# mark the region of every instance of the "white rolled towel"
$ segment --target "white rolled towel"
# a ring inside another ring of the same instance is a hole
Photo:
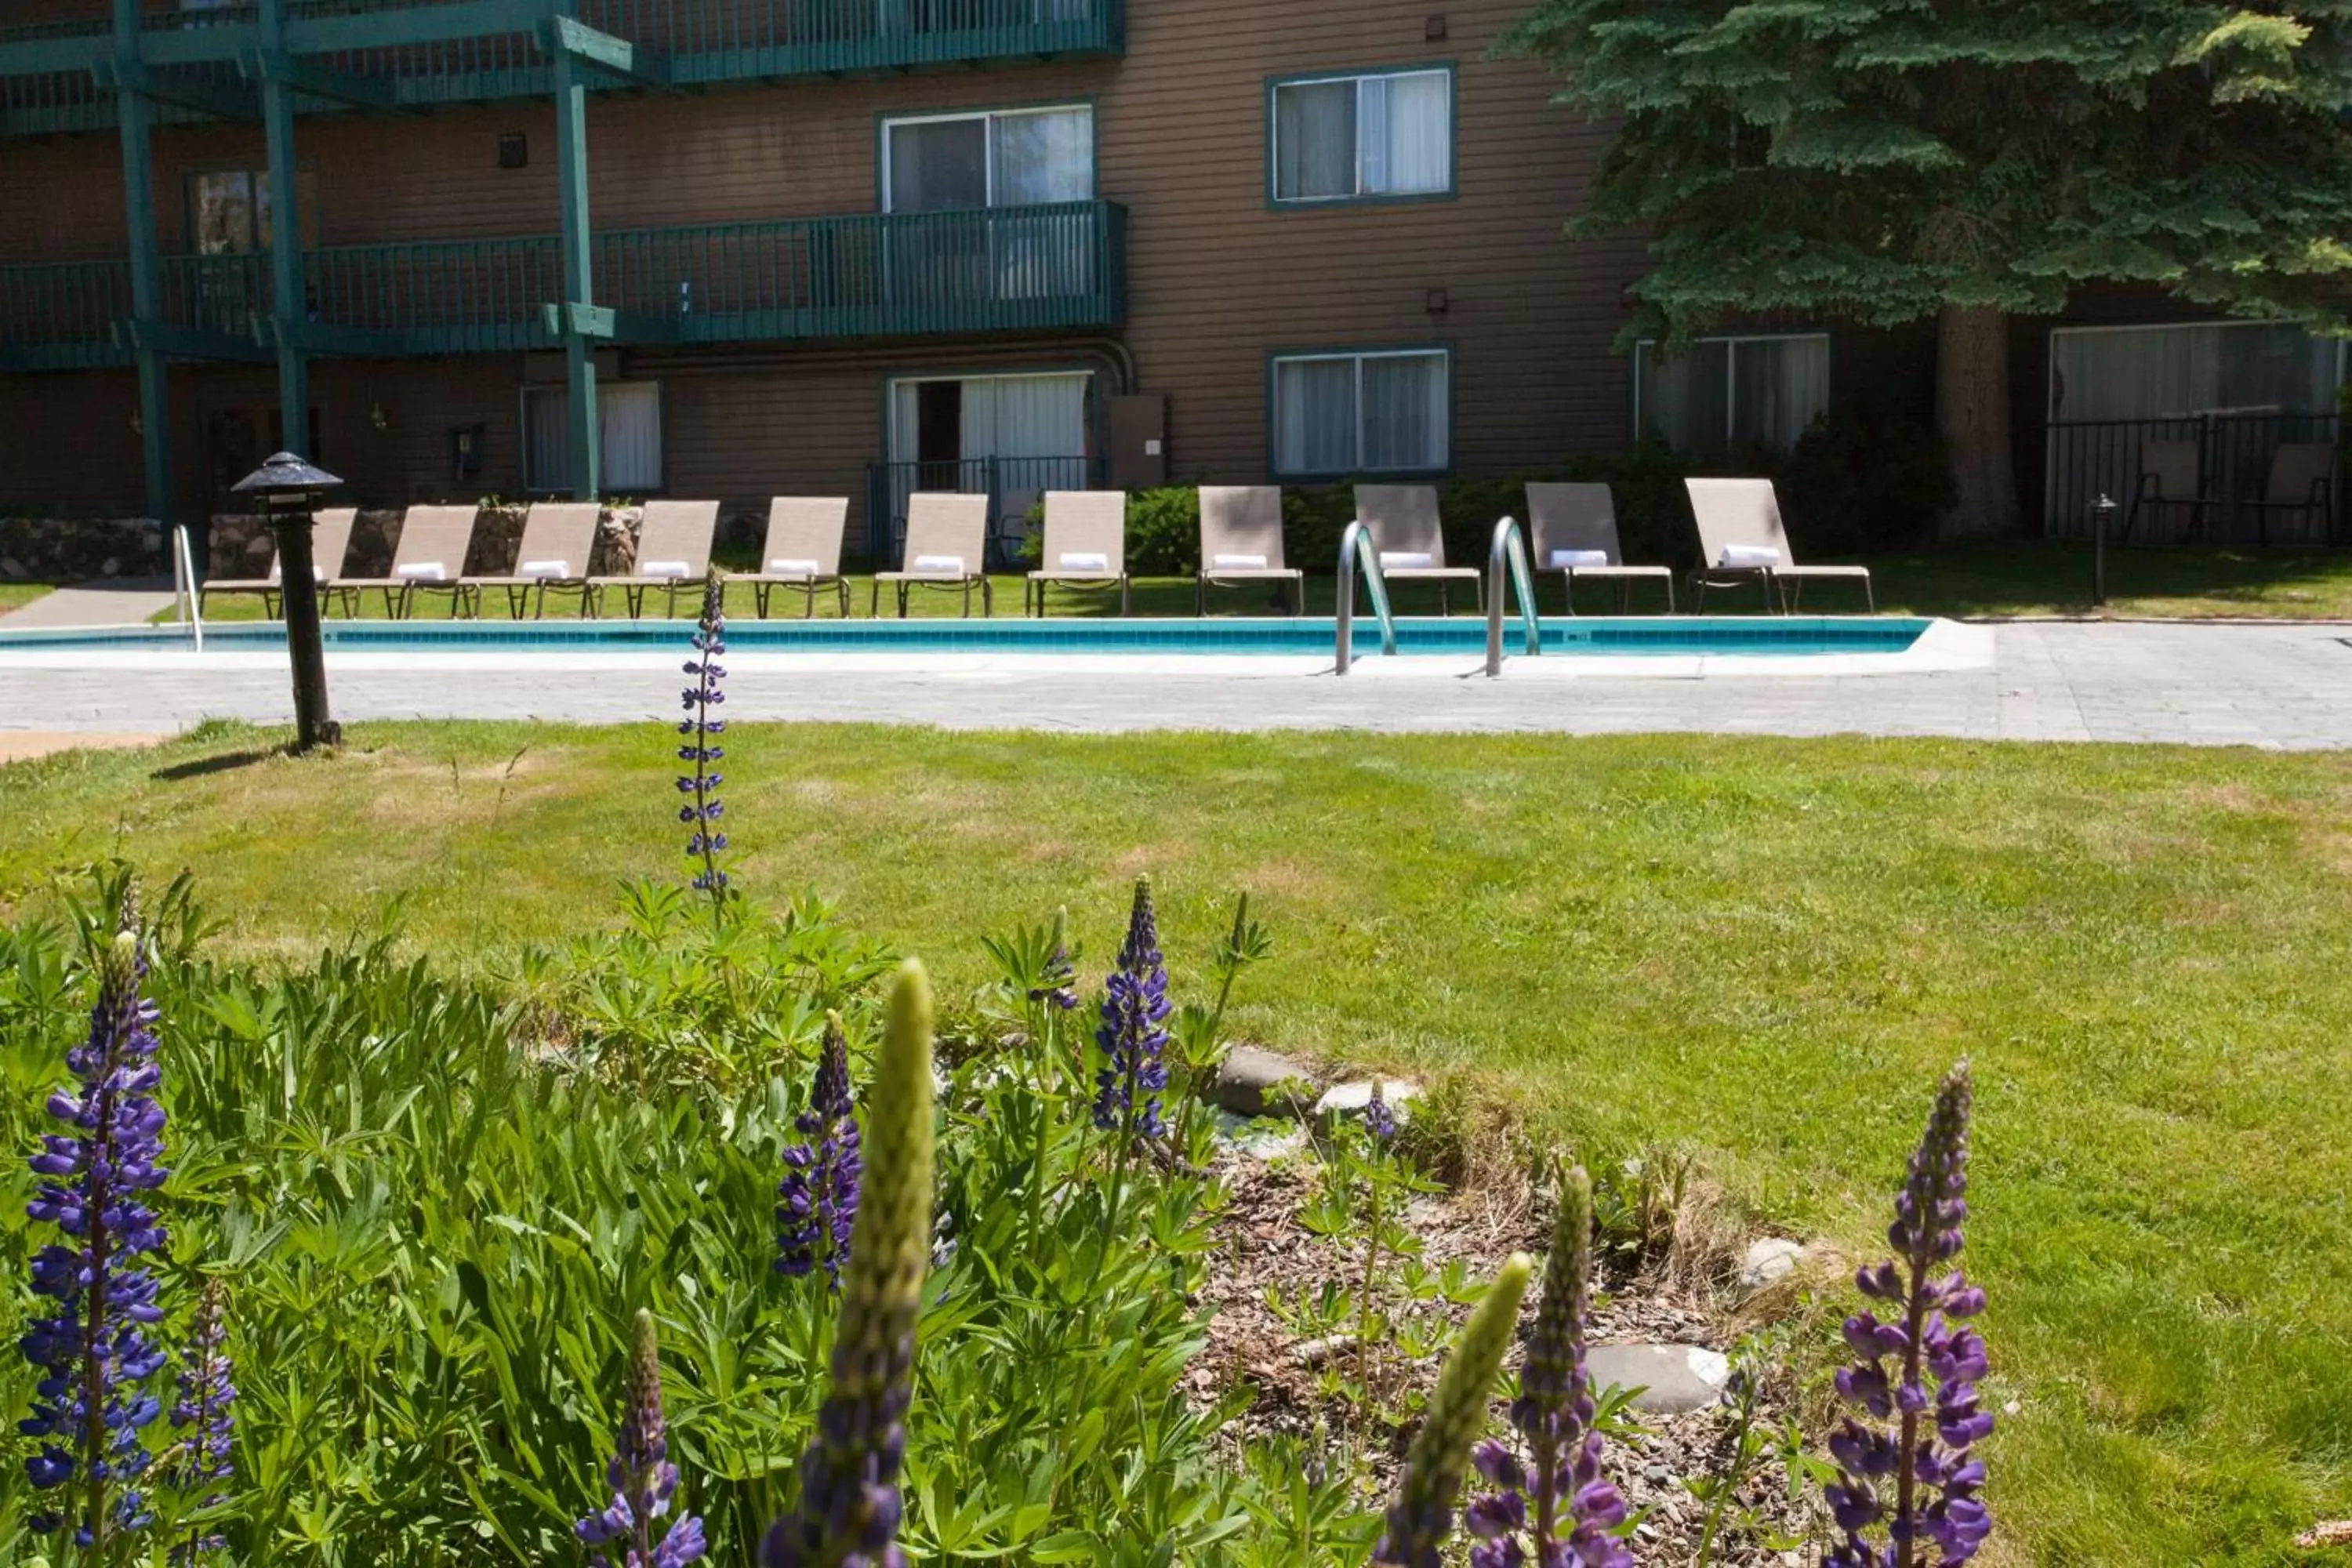
[[[440,583],[446,580],[446,574],[443,563],[436,562],[404,563],[396,566],[394,574],[400,578],[411,582]]]
[[[570,577],[571,574],[567,561],[557,559],[521,562],[518,575],[530,578],[547,579]]]
[[[1379,553],[1380,565],[1385,570],[1427,569],[1434,565],[1432,552],[1392,552],[1383,551]]]
[[[914,561],[912,570],[918,573],[964,574],[964,559],[960,555],[937,554],[933,555],[918,555]]]
[[[282,569],[281,564],[278,561],[273,559],[267,574],[266,581],[272,583],[277,583],[280,580]]]
[[[1262,553],[1215,553],[1212,558],[1213,568],[1236,570],[1263,570],[1268,567],[1268,557]]]
[[[1104,552],[1062,552],[1058,558],[1060,570],[1074,572],[1108,573],[1109,569],[1108,555]]]
[[[1611,563],[1606,551],[1590,549],[1562,549],[1549,552],[1549,564],[1551,569],[1571,569],[1605,567]]]
[[[1723,548],[1717,564],[1726,568],[1771,568],[1781,564],[1782,552],[1776,547],[1744,544],[1727,544]]]
[[[814,577],[819,574],[819,563],[814,560],[793,558],[772,558],[768,563],[769,574],[779,576],[793,576]]]
[[[652,577],[684,578],[690,574],[688,563],[681,560],[646,561],[640,565],[639,574]]]

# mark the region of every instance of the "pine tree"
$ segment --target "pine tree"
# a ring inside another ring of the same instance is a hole
[[[2010,441],[2007,314],[2057,312],[2074,286],[2099,280],[2144,283],[2230,311],[2341,328],[2352,268],[2352,0],[2278,0],[2239,6],[2203,0],[1541,0],[1504,47],[1545,60],[1567,79],[1561,102],[1617,126],[1573,235],[1642,229],[1653,236],[1653,268],[1637,286],[1638,333],[1685,338],[1746,313],[1780,310],[1879,325],[1938,319],[1937,421],[1953,456],[1958,499],[1946,533],[2010,531],[2020,520]]]

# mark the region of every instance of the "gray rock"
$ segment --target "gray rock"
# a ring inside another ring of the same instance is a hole
[[[1741,1288],[1750,1290],[1759,1289],[1787,1277],[1794,1271],[1804,1250],[1802,1244],[1785,1237],[1764,1237],[1753,1243],[1744,1256],[1738,1277]]]
[[[30,575],[28,569],[20,562],[13,557],[0,557],[0,576],[11,580],[24,580]]]
[[[1336,1084],[1325,1092],[1316,1103],[1313,1113],[1318,1124],[1329,1124],[1344,1119],[1361,1117],[1370,1101],[1375,1080],[1368,1079]],[[1383,1099],[1399,1122],[1409,1120],[1411,1102],[1422,1097],[1422,1089],[1407,1079],[1381,1079],[1380,1084]]]
[[[1287,1081],[1313,1082],[1313,1075],[1301,1062],[1259,1047],[1243,1045],[1232,1047],[1213,1083],[1204,1090],[1204,1098],[1213,1104],[1243,1117],[1296,1113],[1296,1108],[1284,1097],[1271,1095],[1276,1086]]]
[[[109,556],[100,563],[100,574],[110,578],[121,575],[122,571],[122,562],[120,556]]]
[[[1219,1142],[1246,1156],[1268,1163],[1297,1153],[1308,1147],[1309,1138],[1306,1128],[1294,1122],[1253,1119],[1221,1110],[1215,1116],[1215,1132]]]
[[[1632,1400],[1633,1409],[1653,1414],[1682,1414],[1709,1407],[1719,1400],[1730,1375],[1727,1357],[1705,1347],[1672,1344],[1593,1346],[1588,1353],[1588,1370],[1594,1387],[1641,1388]]]

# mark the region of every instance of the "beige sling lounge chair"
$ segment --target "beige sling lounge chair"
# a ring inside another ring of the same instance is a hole
[[[1800,608],[1803,583],[1818,578],[1860,582],[1869,608],[1874,614],[1874,592],[1868,568],[1857,565],[1800,565],[1784,530],[1772,482],[1764,479],[1685,479],[1685,482],[1701,544],[1701,563],[1692,574],[1698,608],[1703,608],[1706,590],[1758,582],[1782,614]]]
[[[992,613],[992,590],[984,570],[989,500],[987,496],[940,492],[920,492],[911,495],[900,570],[875,574],[869,614],[878,614],[878,592],[886,582],[894,587],[899,618],[907,616],[909,590],[921,585],[963,590],[965,616],[970,616],[972,586],[981,588],[983,617]]]
[[[1201,557],[1196,574],[1196,615],[1205,616],[1209,587],[1265,583],[1275,584],[1295,616],[1303,612],[1303,573],[1285,565],[1282,492],[1276,486],[1234,487],[1203,486],[1199,490]]]
[[[315,514],[312,538],[314,569],[322,613],[329,610],[338,595],[344,601],[347,616],[355,608],[356,593],[340,580],[357,512],[355,508],[323,509]],[[279,615],[278,603],[282,592],[281,572],[273,538],[267,575],[257,578],[208,578],[198,588],[199,613],[208,596],[215,594],[258,594],[262,598],[266,616],[274,619]]]
[[[639,529],[634,568],[630,574],[593,577],[589,582],[585,607],[587,615],[602,616],[605,594],[615,587],[622,591],[630,619],[640,617],[646,590],[660,587],[667,593],[667,616],[677,618],[678,590],[689,584],[698,586],[707,577],[719,514],[719,501],[651,500],[646,503]]]
[[[772,594],[778,586],[803,592],[805,618],[812,617],[818,590],[828,585],[835,590],[842,619],[851,615],[850,588],[839,572],[848,504],[847,498],[773,497],[759,571],[733,579],[752,584],[758,617],[768,617]]]
[[[1380,561],[1381,575],[1388,583],[1433,582],[1438,585],[1441,615],[1450,613],[1450,584],[1467,580],[1483,610],[1483,575],[1476,567],[1447,567],[1435,487],[1422,485],[1357,485],[1354,489],[1357,517],[1368,525]]]
[[[511,616],[520,620],[526,602],[533,605],[533,618],[541,618],[549,589],[581,593],[581,613],[585,615],[590,596],[589,564],[596,538],[602,506],[593,502],[533,502],[528,509],[512,574],[472,579],[477,591],[494,586],[505,589]]]
[[[2200,442],[2193,439],[2142,442],[2132,506],[2126,521],[2126,537],[2147,542],[2175,542],[2201,536],[2209,507],[2201,468]]]
[[[1567,612],[1575,616],[1574,588],[1582,580],[1614,581],[1618,586],[1618,608],[1626,609],[1635,581],[1657,581],[1664,589],[1667,613],[1675,612],[1673,570],[1667,566],[1623,563],[1612,490],[1605,483],[1530,483],[1526,486],[1530,527],[1532,567],[1537,575],[1557,571],[1564,578]]]
[[[1127,502],[1126,491],[1048,491],[1045,497],[1042,566],[1026,574],[1024,607],[1043,617],[1048,584],[1118,588],[1121,616],[1130,613],[1131,584],[1123,561]]]
[[[395,545],[391,574],[384,578],[339,581],[335,586],[354,594],[369,587],[382,591],[388,616],[408,618],[416,592],[450,594],[453,616],[479,612],[479,591],[461,575],[476,524],[478,509],[471,503],[460,505],[415,505],[406,509]]]
[[[2258,543],[2272,542],[2273,518],[2294,525],[2283,538],[2287,542],[2327,543],[2332,531],[2337,449],[2334,443],[2292,443],[2280,446],[2273,453],[2263,500],[2239,503],[2255,518]]]

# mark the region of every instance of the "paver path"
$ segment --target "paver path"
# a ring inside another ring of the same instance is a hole
[[[1702,679],[1572,674],[1557,667],[1486,680],[1464,665],[1401,670],[1370,659],[1345,679],[1286,668],[1191,674],[1110,658],[1046,672],[992,668],[819,669],[781,655],[730,658],[729,720],[889,721],[957,727],[1098,731],[1142,729],[1361,729],[1377,731],[1713,732],[1809,735],[1847,732],[1991,739],[2237,744],[2294,749],[2352,748],[2352,626],[2049,624],[1998,626],[1991,668],[1945,673],[1844,676],[1710,674]],[[457,672],[336,660],[330,665],[333,708],[341,721],[429,717],[616,722],[675,716],[677,661],[639,655],[586,668],[504,665]],[[186,655],[172,661],[30,668],[0,660],[0,729],[121,731],[182,728],[211,715],[289,723],[291,700],[284,669]]]

